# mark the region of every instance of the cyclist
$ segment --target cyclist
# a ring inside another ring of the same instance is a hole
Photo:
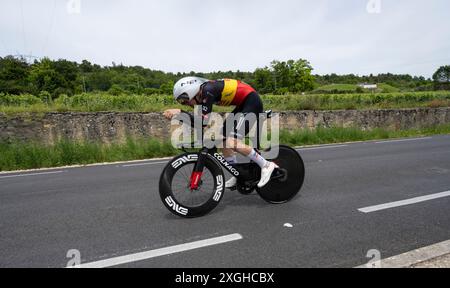
[[[259,113],[263,113],[263,104],[258,94],[251,86],[240,81],[231,79],[213,80],[213,81],[198,77],[186,77],[179,80],[174,87],[174,96],[175,100],[184,105],[190,106],[201,105],[203,117],[207,118],[209,113],[211,113],[213,104],[221,106],[236,106],[231,115],[242,113],[240,115],[248,113],[254,113],[258,117]],[[276,164],[265,159],[251,147],[243,143],[242,140],[246,135],[242,135],[231,131],[228,136],[224,134],[224,140],[225,144],[223,150],[224,158],[231,164],[236,164],[237,160],[235,152],[247,157],[261,167],[261,177],[257,187],[261,188],[268,183],[275,168],[279,168]],[[184,111],[177,109],[169,109],[164,112],[164,116],[169,119]],[[237,177],[232,177],[225,184],[226,188],[232,188],[236,186],[237,182]],[[238,125],[242,125],[242,121],[234,121],[234,131],[239,130]],[[247,135],[251,127],[248,127],[248,122],[246,122],[245,133]]]

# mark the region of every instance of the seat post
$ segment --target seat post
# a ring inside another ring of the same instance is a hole
[[[261,146],[260,148],[260,131],[261,127],[260,126],[259,116],[258,114],[257,121],[257,150],[260,150]]]
[[[264,121],[268,121],[266,120],[272,117],[272,110],[266,110],[268,111],[264,111],[264,116],[262,121],[260,121],[260,117],[257,117],[257,149],[260,150],[261,148],[261,141],[260,136],[261,138],[261,132],[263,127]]]

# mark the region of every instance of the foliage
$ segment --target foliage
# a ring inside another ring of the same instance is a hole
[[[0,112],[11,114],[23,112],[49,112],[56,111],[60,112],[71,111],[89,112],[108,111],[151,112],[159,112],[169,108],[188,109],[176,103],[171,95],[153,94],[149,95],[141,94],[122,94],[114,95],[104,92],[83,93],[72,96],[62,94],[57,98],[52,100],[51,95],[44,90],[38,97],[30,94],[12,95],[0,93]],[[311,94],[301,95],[295,94],[277,95],[269,94],[261,96],[265,108],[277,111],[300,110],[325,110],[358,109],[385,109],[427,107],[450,107],[450,91],[430,91],[428,92],[369,93],[327,94]],[[230,112],[231,107],[215,107],[214,112]]]
[[[361,83],[366,83],[386,85],[375,92],[383,92],[387,93],[396,92],[425,91],[450,89],[450,66],[441,66],[433,76],[433,80],[422,77],[407,75],[397,75],[389,73],[376,75],[361,76],[352,74],[344,75],[331,74],[327,75],[312,75],[313,67],[307,60],[302,59],[282,61],[273,61],[269,67],[258,68],[252,72],[234,71],[220,71],[208,73],[200,73],[192,71],[188,73],[167,73],[138,66],[126,66],[114,63],[110,66],[101,66],[84,60],[80,63],[72,62],[64,59],[54,60],[44,58],[31,64],[22,59],[11,56],[0,57],[0,93],[13,95],[26,94],[32,94],[37,96],[43,91],[48,92],[53,100],[63,94],[70,96],[90,92],[109,92],[113,95],[130,94],[143,94],[147,95],[162,94],[171,94],[174,82],[183,77],[196,75],[210,79],[232,78],[241,80],[255,87],[260,94],[278,94],[282,95],[307,92],[316,89],[315,93],[356,93],[369,92],[354,86]],[[330,85],[352,85],[356,89],[321,89]]]
[[[91,142],[84,142],[64,140],[59,141],[53,145],[46,145],[38,143],[13,141],[9,143],[6,142],[0,143],[0,171],[64,166],[69,165],[133,160],[175,155],[180,153],[177,149],[173,148],[171,144],[153,139],[133,139],[129,138],[125,143],[114,143],[109,145]]]
[[[440,83],[450,83],[450,65],[445,65],[447,66],[442,66],[434,73],[433,78],[434,81]]]
[[[322,86],[317,88],[311,93],[318,94],[343,94],[356,93],[360,94],[365,93],[392,93],[399,92],[400,89],[394,87],[388,84],[384,83],[378,83],[377,86],[378,88],[374,90],[365,89],[355,84],[331,84]]]

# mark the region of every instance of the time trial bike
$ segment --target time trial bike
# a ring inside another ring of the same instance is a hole
[[[302,187],[305,176],[305,167],[301,155],[294,149],[285,145],[278,145],[278,156],[269,160],[277,164],[279,168],[275,169],[268,184],[261,188],[257,187],[261,173],[260,167],[255,162],[232,164],[228,163],[215,147],[211,148],[204,147],[197,152],[188,152],[183,147],[184,153],[172,159],[165,167],[160,177],[159,186],[160,198],[169,211],[179,216],[189,218],[204,216],[210,212],[219,204],[225,193],[225,181],[224,170],[229,172],[233,176],[237,178],[237,186],[233,189],[243,194],[251,194],[255,189],[262,199],[273,204],[280,204],[288,202],[295,197]],[[271,118],[271,111],[266,111],[266,117]]]

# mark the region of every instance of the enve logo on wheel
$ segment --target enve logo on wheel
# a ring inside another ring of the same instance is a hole
[[[165,198],[165,201],[173,210],[182,215],[187,215],[189,211],[188,209],[181,206],[175,202],[171,196],[169,196]]]
[[[216,177],[217,185],[216,191],[214,196],[213,199],[214,201],[218,202],[220,200],[223,190],[223,179],[222,175],[220,175]]]
[[[183,164],[189,162],[197,161],[198,159],[198,155],[196,154],[190,154],[192,155],[185,156],[181,158],[178,159],[172,163],[172,167],[175,169],[176,169]]]

